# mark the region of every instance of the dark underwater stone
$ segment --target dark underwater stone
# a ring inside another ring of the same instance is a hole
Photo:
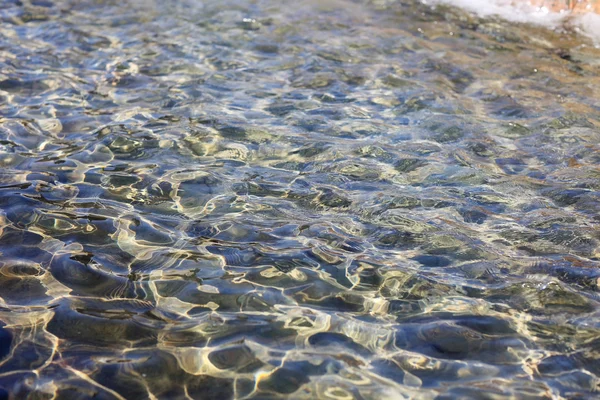
[[[445,257],[440,256],[428,255],[418,255],[420,256],[413,257],[412,260],[416,261],[423,265],[427,267],[445,267],[451,264],[451,260]]]
[[[6,325],[0,321],[0,360],[4,359],[10,352],[11,344],[12,346],[13,336],[11,332],[5,328]]]

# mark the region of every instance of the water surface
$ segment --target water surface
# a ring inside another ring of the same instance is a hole
[[[183,1],[3,0],[0,9],[0,398],[31,399],[311,399],[590,398],[599,390],[600,176],[600,51],[567,24],[554,30],[475,16],[448,6],[431,7],[416,1],[289,0]]]

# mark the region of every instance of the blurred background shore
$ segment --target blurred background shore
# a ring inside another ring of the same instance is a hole
[[[531,3],[536,6],[543,7],[547,7],[550,11],[557,12],[568,11],[570,10],[577,13],[584,12],[600,12],[600,3],[596,0],[531,0]]]

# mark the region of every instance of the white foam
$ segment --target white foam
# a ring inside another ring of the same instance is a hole
[[[460,7],[483,17],[498,16],[509,21],[524,23],[532,23],[545,26],[551,28],[557,28],[561,26],[567,18],[571,18],[570,25],[575,27],[583,34],[589,37],[598,45],[600,45],[600,15],[593,13],[586,13],[578,15],[573,15],[569,12],[553,12],[545,7],[535,7],[523,0],[421,0],[427,4],[444,3],[454,5]]]
[[[596,45],[600,45],[600,15],[593,13],[590,13],[579,16],[577,20],[579,26],[582,30],[583,33],[590,37],[595,41]]]

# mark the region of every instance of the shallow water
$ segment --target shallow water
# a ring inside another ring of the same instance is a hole
[[[542,398],[589,398],[599,390],[600,176],[600,51],[568,26],[557,30],[480,18],[454,8],[428,6],[416,1],[272,1],[94,1],[6,0],[0,3],[0,388],[0,398],[124,399],[255,399]]]

